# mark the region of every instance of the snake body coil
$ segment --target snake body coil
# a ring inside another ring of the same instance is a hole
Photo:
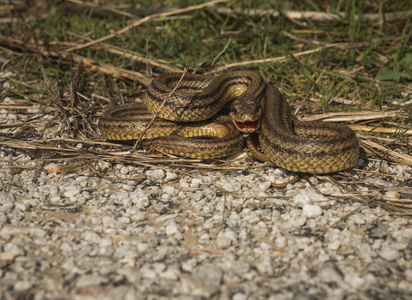
[[[148,87],[146,99],[147,110],[141,106],[126,106],[107,110],[99,121],[99,127],[103,135],[110,140],[128,140],[140,138],[149,123],[152,114],[158,112],[158,116],[171,121],[157,119],[145,133],[143,143],[145,147],[153,147],[158,150],[178,155],[195,158],[212,158],[225,156],[238,151],[243,148],[243,137],[239,131],[250,132],[257,130],[260,126],[259,139],[262,150],[268,159],[277,165],[290,171],[321,174],[339,171],[353,167],[358,159],[359,149],[356,136],[350,128],[343,125],[320,122],[304,122],[293,120],[287,103],[277,89],[270,85],[266,85],[262,77],[255,72],[247,71],[235,71],[215,77],[196,75],[187,75],[179,82],[181,74],[175,73],[167,73],[156,77]],[[228,116],[215,116],[225,105],[234,99],[231,108],[232,122]],[[261,122],[257,119],[263,109],[263,116]],[[203,137],[213,137],[207,140]]]

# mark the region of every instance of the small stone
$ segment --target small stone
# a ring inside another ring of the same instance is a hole
[[[90,286],[95,286],[103,284],[108,282],[109,280],[109,278],[97,275],[83,275],[79,277],[75,285],[78,288],[82,288]]]
[[[389,261],[393,261],[399,258],[399,251],[389,245],[383,245],[380,250],[379,253],[379,254],[382,258],[387,260]]]
[[[237,293],[233,295],[232,300],[247,300],[248,298],[249,297],[245,294],[241,293]]]
[[[162,272],[166,269],[166,265],[163,263],[156,263],[153,265],[153,269],[156,273],[160,273]]]
[[[385,193],[385,197],[389,199],[400,199],[400,195],[401,196],[399,192],[395,191],[388,191]]]
[[[370,238],[375,239],[384,239],[387,237],[388,233],[387,228],[383,225],[379,223],[369,223],[365,225],[365,234],[369,236]]]
[[[127,175],[129,173],[129,169],[126,167],[124,166],[119,170],[120,174],[125,175]]]
[[[342,286],[345,285],[343,279],[342,273],[335,264],[329,262],[329,263],[324,264],[319,270],[317,274],[317,276],[320,280],[329,284],[333,284],[338,286]]]
[[[203,181],[203,180],[198,178],[193,178],[190,185],[191,187],[198,188],[200,184],[201,185]]]
[[[409,282],[412,282],[412,270],[408,269],[410,270],[405,270],[404,274],[406,278]]]
[[[104,173],[110,168],[111,164],[109,162],[105,161],[99,161],[98,163],[93,166],[95,167],[97,171],[102,171]]]
[[[216,293],[219,289],[223,276],[223,272],[218,266],[212,265],[204,265],[200,266],[193,276],[196,280],[197,287],[194,291],[194,295],[209,298]]]
[[[55,196],[59,196],[60,192],[59,187],[56,185],[52,185],[54,186],[50,186],[48,190],[49,193],[51,197]]]
[[[8,243],[3,246],[3,254],[6,253],[8,253],[12,255],[13,257],[14,258],[18,256],[22,256],[26,254],[25,253],[24,249],[20,246],[12,242]]]
[[[190,273],[192,272],[194,268],[197,264],[197,263],[196,259],[193,258],[183,262],[182,265],[182,270]]]
[[[221,249],[225,249],[231,246],[233,242],[235,242],[237,239],[237,235],[234,231],[228,230],[227,230],[219,233],[216,239],[216,243],[217,247]]]
[[[258,189],[260,189],[262,191],[267,191],[271,186],[271,182],[267,181],[268,182],[264,182],[260,184],[259,183]]]
[[[70,198],[77,195],[81,192],[81,188],[77,186],[67,186],[69,187],[65,187],[65,192],[62,194],[66,197]]]
[[[312,188],[308,188],[306,191],[306,193],[309,197],[311,201],[323,202],[328,200],[328,198],[318,193],[314,190]]]
[[[29,281],[25,280],[23,281],[17,281],[14,285],[14,289],[19,292],[23,292],[29,290],[33,285],[33,283]]]
[[[355,223],[361,225],[365,224],[366,222],[366,218],[364,214],[361,214],[357,213],[355,214],[350,216],[350,220],[351,220]]]
[[[82,239],[83,240],[87,241],[89,243],[100,243],[101,239],[101,238],[96,232],[90,231],[86,231],[81,235]]]
[[[13,194],[8,192],[0,192],[0,211],[6,213],[7,213],[11,212],[14,207],[15,203],[15,198]]]
[[[354,273],[350,274],[345,274],[345,281],[352,287],[356,289],[358,289],[362,288],[365,284],[365,278],[360,277],[358,274],[353,274]]]
[[[76,204],[64,203],[66,204],[54,203],[49,203],[41,206],[41,209],[51,211],[69,213],[76,213],[81,211],[82,210],[82,206]]]
[[[178,226],[175,220],[172,220],[168,221],[166,226],[165,231],[167,235],[173,235],[179,232],[178,227]]]
[[[143,190],[139,189],[134,192],[130,193],[130,198],[135,205],[136,205],[138,209],[142,210],[149,206],[151,204],[147,195]]]
[[[58,173],[60,170],[59,166],[57,164],[53,163],[50,163],[48,164],[43,168],[48,172],[51,173]]]
[[[336,240],[332,242],[327,245],[327,248],[330,250],[335,251],[339,249],[341,245],[342,244],[338,241]]]
[[[303,205],[309,203],[311,200],[307,194],[305,190],[300,190],[293,198],[293,202],[294,206],[299,207],[303,207]]]
[[[56,195],[57,196],[54,196],[50,197],[50,202],[55,203],[61,202],[61,197]]]
[[[10,261],[15,260],[13,259],[17,256],[12,253],[6,252],[0,252],[0,260],[3,261]]]
[[[275,246],[278,248],[285,248],[287,245],[287,239],[283,236],[278,236],[275,240]]]
[[[295,219],[295,225],[299,227],[301,227],[305,225],[307,221],[307,217],[303,215]]]
[[[159,276],[163,279],[168,280],[175,281],[179,279],[178,272],[175,268],[171,267],[168,267],[167,270],[164,271],[159,274]]]
[[[189,184],[187,180],[188,179],[180,179],[179,183],[180,187],[185,188],[189,188]]]
[[[170,181],[171,180],[175,179],[179,176],[174,172],[167,171],[166,173],[166,177],[165,179]]]
[[[158,213],[161,214],[163,214],[167,212],[167,209],[165,205],[161,203],[155,203],[157,204],[153,205],[154,210]]]
[[[215,242],[217,247],[221,249],[225,249],[231,246],[231,240],[230,240],[224,236],[218,236]]]
[[[169,195],[173,195],[174,194],[176,189],[175,188],[175,187],[167,185],[164,185],[162,191],[163,189],[163,192]]]
[[[302,214],[308,218],[315,218],[321,216],[323,211],[321,207],[317,205],[308,204],[304,204],[302,208]]]
[[[156,180],[161,180],[166,177],[164,176],[166,175],[164,170],[162,169],[151,169],[146,171],[146,174],[148,178]]]
[[[273,274],[273,270],[271,258],[268,256],[264,255],[261,261],[257,262],[255,266],[256,266],[257,270],[263,275],[271,275]]]
[[[149,264],[144,264],[140,270],[143,278],[149,279],[153,279],[157,277],[158,275],[150,266]]]

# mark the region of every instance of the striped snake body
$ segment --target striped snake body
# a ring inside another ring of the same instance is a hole
[[[344,170],[355,166],[359,153],[357,138],[353,131],[348,126],[319,122],[304,122],[293,120],[287,103],[279,91],[271,85],[267,85],[261,76],[251,71],[236,71],[223,74],[215,78],[201,75],[186,75],[180,82],[181,74],[175,73],[167,73],[156,77],[148,87],[146,98],[147,109],[141,106],[132,105],[107,110],[99,120],[99,128],[105,138],[111,140],[125,140],[140,139],[153,114],[158,113],[158,118],[143,135],[143,146],[186,157],[207,159],[225,156],[243,149],[244,140],[241,131],[248,133],[259,131],[259,140],[261,148],[266,157],[276,165],[291,171],[322,174]],[[230,101],[230,116],[215,116]]]
[[[259,140],[262,150],[266,156],[275,164],[290,171],[320,174],[335,172],[345,170],[351,168],[356,164],[359,154],[359,148],[357,138],[355,134],[349,127],[344,125],[317,121],[315,122],[305,122],[293,120],[290,111],[289,106],[279,91],[271,85],[268,85],[264,101],[264,116],[262,120],[261,131],[259,135]]]

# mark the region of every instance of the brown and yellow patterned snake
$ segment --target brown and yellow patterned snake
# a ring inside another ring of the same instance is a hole
[[[293,120],[288,103],[276,88],[266,83],[260,75],[251,71],[234,71],[216,77],[197,75],[185,75],[181,81],[181,73],[166,73],[155,78],[148,87],[146,95],[147,108],[141,105],[129,105],[107,110],[99,120],[99,127],[102,134],[107,140],[132,140],[141,138],[154,113],[158,113],[156,120],[144,134],[143,143],[144,148],[153,148],[164,152],[187,157],[207,159],[225,156],[241,150],[244,145],[243,133],[258,132],[260,146],[265,156],[276,165],[290,171],[320,174],[335,172],[351,168],[356,164],[359,153],[358,141],[354,132],[348,126],[321,122],[305,122]],[[226,104],[231,102],[229,116],[218,114]]]

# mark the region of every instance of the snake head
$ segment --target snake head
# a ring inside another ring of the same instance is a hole
[[[259,103],[255,98],[250,95],[244,94],[240,96],[232,102],[229,115],[230,115],[232,119],[234,124],[238,130],[244,133],[250,133],[255,132],[259,129],[262,115],[262,109]]]

